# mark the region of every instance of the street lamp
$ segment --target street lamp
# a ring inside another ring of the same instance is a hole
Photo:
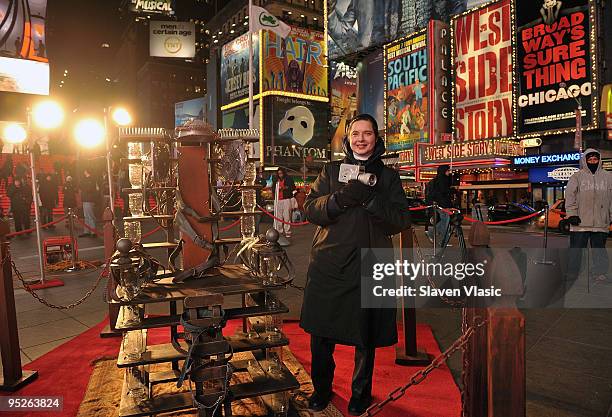
[[[27,132],[25,128],[21,124],[17,123],[11,123],[4,126],[2,137],[6,143],[12,144],[14,145],[23,143],[27,137]]]
[[[36,173],[35,158],[33,148],[35,143],[34,136],[31,134],[33,125],[39,128],[47,130],[56,128],[60,126],[64,119],[64,113],[62,107],[56,102],[51,100],[47,100],[37,104],[31,109],[27,108],[27,131],[30,137],[29,144],[32,184],[32,193],[34,202],[36,230],[41,283],[44,283],[45,273],[41,239],[40,214],[38,204],[38,190],[36,182]]]
[[[104,140],[106,133],[105,129],[102,123],[95,119],[88,118],[90,119],[83,119],[76,124],[74,130],[74,134],[77,141],[81,146],[88,148],[93,148],[101,144]]]

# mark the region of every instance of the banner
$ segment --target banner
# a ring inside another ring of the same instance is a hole
[[[150,27],[150,56],[155,57],[194,58],[196,52],[195,43],[195,24],[192,22],[179,22],[165,21],[161,22],[151,21],[149,25]]]
[[[330,83],[331,93],[331,129],[332,133],[331,146],[331,160],[343,159],[344,155],[342,141],[345,135],[346,125],[353,117],[357,115],[357,69],[341,62],[332,62],[331,67],[331,79]]]
[[[174,15],[175,13],[172,0],[131,0],[129,10],[134,13],[151,14]]]
[[[248,45],[249,35],[246,33],[223,46],[221,52],[221,104],[226,105],[231,103],[248,97],[249,91],[249,49]],[[259,36],[253,33],[253,63],[254,95],[259,93],[259,57]]]
[[[427,33],[423,33],[386,45],[384,49],[386,74],[385,93],[385,103],[386,125],[385,133],[386,147],[388,151],[396,151],[413,148],[415,142],[429,142],[429,92]]]
[[[384,115],[384,91],[385,87],[384,74],[384,59],[382,50],[378,50],[366,56],[358,68],[358,113],[368,113],[374,117],[381,132],[384,128],[385,124]]]
[[[468,0],[327,0],[326,16],[328,33],[328,55],[330,59],[334,59],[387,43],[425,28],[430,20],[441,20],[447,22],[452,15],[465,12]]]
[[[264,103],[264,126],[263,130],[264,144],[264,161],[265,165],[288,166],[302,166],[305,158],[308,162],[321,163],[329,161],[328,144],[328,132],[329,108],[327,103],[300,99],[289,97],[267,96]]]
[[[418,145],[420,165],[426,165],[446,163],[451,161],[458,162],[500,158],[523,155],[524,151],[518,142],[498,139],[484,139],[486,140],[467,141],[446,145],[438,146],[422,145]]]
[[[263,51],[263,72],[262,76],[263,86],[263,91],[284,91],[315,96],[328,97],[327,59],[324,54],[324,33],[296,27],[293,27],[288,37],[284,39],[275,33],[268,31],[263,31]]]
[[[24,1],[0,0],[0,56],[17,58],[21,58],[43,62],[48,62],[46,49],[45,28],[46,10],[47,0],[30,0]]]
[[[593,58],[590,35],[593,30],[589,22],[589,0],[540,0],[532,2],[516,1],[517,87],[517,131],[518,135],[536,132],[540,133],[562,129],[575,129],[577,124],[575,113],[579,101],[582,107],[581,121],[583,126],[592,127],[596,122],[596,112],[593,112],[595,83],[591,67]]]
[[[175,103],[175,127],[183,126],[186,123],[193,120],[198,120],[205,121],[205,117],[206,97],[198,98],[186,101]]]
[[[504,0],[459,16],[452,21],[453,33],[454,60],[453,65],[455,75],[454,92],[454,129],[456,140],[471,140],[498,137],[508,137],[513,135],[512,88],[513,88],[511,8],[510,0]]]
[[[430,111],[431,129],[431,141],[435,144],[441,144],[450,138],[452,130],[451,87],[451,75],[450,70],[451,66],[450,47],[450,26],[446,23],[434,20],[431,20],[428,36],[428,46],[430,50],[431,61],[430,68],[432,75],[430,85],[432,110]]]

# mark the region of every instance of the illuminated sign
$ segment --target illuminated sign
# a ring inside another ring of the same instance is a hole
[[[508,137],[513,135],[513,104],[512,95],[513,85],[511,7],[510,0],[503,0],[460,15],[452,20],[453,35],[452,39],[455,80],[453,85],[454,113],[454,135],[460,140],[471,140],[498,137]]]
[[[408,150],[399,152],[399,164],[404,165],[413,165],[415,161],[414,156],[415,156],[414,149],[413,149]]]
[[[573,174],[579,170],[575,167],[569,167],[550,166],[546,167],[529,168],[529,181],[533,183],[539,183],[562,182],[568,181]]]
[[[195,43],[195,24],[192,22],[173,22],[169,21],[159,22],[152,21],[150,24],[150,56],[157,57],[193,58],[196,52]]]
[[[582,107],[581,121],[583,126],[590,127],[596,124],[597,114],[595,110],[596,94],[596,56],[594,20],[590,17],[594,7],[589,0],[569,0],[517,1],[515,13],[516,19],[516,88],[517,132],[518,136],[534,133],[551,133],[576,129],[576,118],[574,113],[579,101]]]
[[[513,165],[528,166],[565,163],[571,165],[579,163],[581,156],[580,152],[574,152],[570,153],[560,153],[552,154],[536,155],[522,156],[513,158]]]
[[[223,46],[221,52],[221,102],[224,106],[248,97],[249,93],[249,48],[248,43],[249,37],[248,33],[242,35]],[[259,91],[259,71],[255,70],[259,67],[259,34],[253,34],[253,84],[253,90],[256,95]]]
[[[30,60],[9,58],[0,57],[0,91],[44,95],[49,95],[49,64]]]
[[[526,148],[537,147],[541,146],[542,142],[541,138],[532,138],[528,139],[524,139],[520,141],[520,143],[521,147]]]
[[[447,145],[436,146],[426,145],[419,145],[420,164],[439,164],[443,162],[450,162],[451,160],[455,162],[466,161],[481,159],[490,159],[498,157],[518,156],[523,154],[523,149],[518,142],[504,140],[486,139],[488,140],[469,141],[465,141]]]
[[[132,0],[130,8],[130,11],[139,13],[154,14],[158,14],[173,15],[174,11],[172,5],[172,0],[158,0],[154,1],[140,0]]]

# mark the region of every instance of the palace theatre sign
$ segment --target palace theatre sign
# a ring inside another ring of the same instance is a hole
[[[451,162],[456,163],[464,162],[469,163],[487,162],[498,159],[508,159],[510,157],[523,155],[523,149],[518,142],[511,141],[504,139],[487,139],[483,140],[464,141],[442,146],[423,145],[418,144],[420,165],[438,165]]]

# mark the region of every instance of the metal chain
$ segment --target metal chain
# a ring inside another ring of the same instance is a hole
[[[17,268],[17,267],[12,259],[10,259],[11,265],[14,272],[22,284],[25,290],[29,293],[38,301],[48,307],[56,309],[63,310],[71,309],[81,304],[90,297],[97,288],[99,284],[105,276],[105,272],[109,269],[109,262],[107,262],[105,268],[101,272],[93,286],[83,297],[77,300],[70,304],[66,305],[56,305],[49,302],[44,299],[31,289],[29,287],[28,283],[26,283],[21,272]],[[9,257],[8,256],[2,261],[3,265]]]
[[[468,402],[469,398],[469,393],[466,388],[467,376],[468,376],[467,372],[470,368],[469,354],[471,353],[472,347],[468,343],[462,347],[462,368],[461,377],[462,387],[460,390],[462,405],[462,412],[461,417],[468,417],[468,411],[465,406]],[[467,307],[462,310],[462,318],[461,327],[463,333],[469,328],[467,317]]]
[[[369,407],[360,417],[370,417],[375,415],[382,411],[386,405],[403,397],[409,388],[420,383],[426,379],[430,373],[444,364],[449,357],[466,344],[477,329],[484,325],[487,321],[479,319],[481,321],[476,321],[474,325],[469,327],[452,345],[432,361],[430,365],[412,375],[408,383],[395,389],[388,394],[387,398]]]

